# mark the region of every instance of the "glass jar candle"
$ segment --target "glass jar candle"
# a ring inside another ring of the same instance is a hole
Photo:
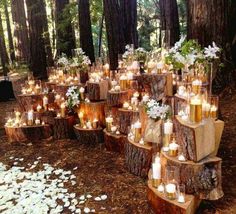
[[[134,142],[138,143],[140,141],[141,137],[141,123],[142,122],[138,121],[136,123],[135,122],[133,126],[134,130]]]
[[[112,122],[113,124],[113,118],[110,116],[109,115],[106,119],[106,128],[108,132],[111,132]]]
[[[128,85],[128,83],[127,76],[123,75],[120,77],[120,90],[123,91],[127,89]]]
[[[194,123],[198,123],[202,121],[202,101],[200,96],[195,96],[190,99],[190,122]]]

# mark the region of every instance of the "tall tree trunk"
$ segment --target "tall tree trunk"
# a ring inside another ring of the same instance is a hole
[[[101,19],[99,31],[98,44],[98,57],[101,57],[102,41],[102,36],[104,21],[104,11],[102,14],[102,18]]]
[[[125,43],[128,44],[133,44],[136,49],[138,46],[138,41],[137,22],[137,0],[120,0],[120,5],[123,18],[123,23]]]
[[[56,32],[56,39],[57,39],[56,43],[57,51],[57,55],[62,55],[60,54],[64,53],[69,57],[73,56],[72,55],[72,49],[75,49],[76,47],[75,38],[73,28],[71,22],[72,21],[68,19],[68,11],[65,11],[66,7],[69,3],[69,0],[55,0],[55,12]]]
[[[235,20],[231,20],[231,11],[233,12],[231,7],[234,3],[233,0],[207,0],[209,1],[201,0],[187,0],[188,16],[187,20],[188,24],[188,39],[195,39],[203,46],[208,46],[213,41],[222,48],[222,54],[221,59],[224,64],[224,68],[219,68],[215,73],[216,73],[213,86],[214,91],[216,92],[220,91],[232,82],[232,73],[233,69],[232,56],[232,50],[233,37],[229,31],[234,31],[235,36]]]
[[[3,26],[1,12],[0,10],[0,30],[1,44],[0,43],[1,47],[1,59],[3,64],[8,64],[9,62],[9,60],[7,52],[5,40]]]
[[[4,3],[4,9],[6,20],[7,27],[8,37],[10,57],[11,61],[14,62],[15,60],[15,56],[14,47],[12,34],[11,29],[9,15],[8,8],[8,4],[7,0],[5,0]]]
[[[55,25],[55,12],[54,14],[55,10],[55,4],[54,0],[50,0],[49,2],[50,6],[50,11],[52,26],[52,46],[53,50],[56,50],[56,40]]]
[[[174,45],[175,42],[179,40],[180,31],[179,24],[179,18],[177,2],[176,0],[160,0],[159,3],[160,7],[161,19],[161,29],[166,31],[166,34],[164,38],[164,43],[165,41],[166,45],[170,47]]]
[[[89,0],[78,0],[79,18],[79,23],[80,41],[80,45],[81,47],[85,53],[90,59],[92,63],[95,62],[94,50],[92,33],[91,24],[90,12],[89,7]]]
[[[43,9],[42,13],[44,26],[44,33],[45,45],[47,56],[47,65],[49,66],[53,66],[54,64],[52,50],[50,42],[50,37],[49,33],[48,22],[46,10],[46,6],[44,0],[43,2],[44,6],[42,7]]]
[[[111,70],[113,70],[117,69],[118,65],[118,54],[120,54],[124,53],[125,45],[123,27],[121,11],[118,3],[117,0],[103,0],[104,6],[104,11],[105,17],[106,27],[108,42],[109,57]]]
[[[11,9],[14,29],[14,33],[15,41],[14,40],[16,51],[16,59],[17,61],[21,61],[28,62],[29,58],[29,45],[28,30],[26,22],[26,15],[24,5],[24,0],[12,0],[11,3]]]
[[[30,44],[30,68],[33,72],[34,76],[38,78],[43,79],[47,78],[46,66],[47,64],[46,59],[45,42],[43,34],[44,32],[44,26],[45,28],[43,13],[45,9],[44,6],[45,6],[43,1],[41,0],[26,0],[27,6],[29,26]]]

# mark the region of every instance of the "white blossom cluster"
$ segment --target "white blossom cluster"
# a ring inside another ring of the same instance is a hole
[[[77,86],[73,86],[69,87],[66,94],[67,98],[67,106],[69,107],[73,107],[79,104],[80,102],[80,95],[79,90]]]
[[[84,51],[80,48],[76,48],[78,49],[75,49],[75,55],[76,55],[73,59],[74,63],[77,63],[78,65],[83,64],[83,65],[87,65],[87,66],[91,64],[91,62],[88,56],[86,56]]]
[[[85,205],[88,200],[103,201],[107,199],[107,195],[102,195],[93,197],[91,194],[85,194],[78,196],[74,192],[70,192],[65,186],[72,186],[76,185],[76,176],[70,171],[66,171],[62,169],[57,169],[46,163],[42,164],[43,168],[36,172],[30,171],[39,165],[41,157],[38,157],[36,161],[32,165],[28,163],[28,168],[18,166],[20,161],[23,161],[23,158],[15,158],[14,162],[12,167],[7,166],[0,162],[0,213],[9,214],[47,214],[45,213],[55,214],[64,213],[66,208],[67,213],[94,213],[96,210]],[[73,171],[77,170],[76,166]]]
[[[220,48],[214,43],[216,42],[213,42],[211,47],[209,44],[209,46],[204,48],[204,53],[206,58],[215,59],[217,59],[218,58],[217,53],[221,52],[220,51]]]
[[[62,66],[67,67],[69,65],[69,61],[66,56],[65,54],[62,54],[60,58],[57,60],[57,64]]]
[[[123,59],[127,59],[132,55],[134,54],[134,49],[133,45],[129,45],[129,44],[125,46],[125,51],[123,55],[122,56]]]
[[[156,100],[152,99],[146,104],[147,109],[147,113],[148,117],[155,120],[159,119],[163,119],[168,115],[169,111],[169,106],[164,104],[159,104]]]

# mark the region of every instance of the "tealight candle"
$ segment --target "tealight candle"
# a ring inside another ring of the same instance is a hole
[[[122,89],[121,88],[119,85],[116,85],[114,88],[115,91],[118,92]]]
[[[159,191],[157,192],[163,193],[165,189],[163,184],[160,184],[157,189]]]
[[[112,126],[111,128],[111,132],[114,133],[117,131],[117,127],[116,126]]]
[[[125,109],[128,109],[129,107],[129,103],[127,102],[126,101],[123,105],[124,110]]]
[[[176,197],[176,185],[171,183],[169,184],[168,184],[165,186],[167,198],[171,200],[174,200]]]
[[[174,139],[172,142],[172,143],[169,144],[169,155],[173,157],[176,157],[178,152],[178,143],[177,145]]]
[[[38,113],[39,112],[40,112],[42,108],[42,106],[41,105],[37,105],[36,109]]]
[[[185,162],[186,160],[183,154],[182,154],[178,156],[178,160],[182,162]]]
[[[139,144],[144,145],[145,143],[144,139],[142,137],[139,142]]]
[[[34,80],[29,80],[28,83],[31,89],[32,92],[35,82]]]
[[[113,118],[110,116],[106,118],[106,128],[108,132],[111,132],[112,122],[113,124]]]
[[[46,112],[48,109],[48,99],[45,95],[43,98],[43,107]]]
[[[29,110],[31,111],[28,111],[27,117],[28,121],[28,125],[30,126],[33,125],[33,110]]]
[[[178,202],[181,203],[185,203],[185,198],[183,194],[184,193],[180,193],[178,197]]]
[[[79,90],[81,100],[85,100],[85,95],[84,94],[85,90],[82,86]]]
[[[40,121],[37,117],[35,120],[35,124],[38,125],[40,125]]]
[[[45,125],[45,123],[46,122],[42,121],[42,125]]]
[[[92,127],[93,129],[97,129],[98,127],[98,120],[96,119],[94,119],[92,123]]]
[[[86,124],[86,126],[88,129],[92,129],[92,125],[90,121],[89,120]]]
[[[138,143],[140,141],[141,137],[141,123],[142,122],[138,121],[134,124],[133,128],[134,126],[134,142]]]
[[[212,105],[210,109],[211,118],[216,119],[217,117],[217,107],[214,105]]]
[[[61,111],[61,117],[63,117],[64,118],[66,114],[65,113],[66,106],[65,103],[63,103],[60,105]]]
[[[27,89],[26,88],[22,88],[21,92],[24,96],[27,92]]]
[[[194,123],[198,123],[201,122],[202,118],[202,104],[201,99],[197,97],[193,97],[190,101],[190,121]]]
[[[61,116],[61,114],[59,113],[57,113],[57,118],[60,118]]]
[[[118,129],[116,132],[116,135],[120,135],[120,131]]]

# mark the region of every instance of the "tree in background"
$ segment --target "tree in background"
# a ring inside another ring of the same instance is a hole
[[[0,47],[1,57],[1,61],[4,66],[9,63],[9,60],[7,52],[5,39],[4,35],[3,26],[2,19],[1,10],[0,13]]]
[[[44,17],[43,13],[45,10],[44,6],[45,6],[43,1],[41,0],[26,0],[27,5],[28,17],[29,26],[30,48],[30,68],[33,72],[34,76],[41,79],[47,78],[46,65],[47,67],[46,57],[45,44],[45,40],[43,35],[45,26],[44,21]]]
[[[24,5],[24,0],[12,0],[11,3],[11,10],[13,22],[14,30],[14,40],[15,48],[16,60],[19,61],[28,62],[29,58],[29,44],[28,31],[26,21],[26,15]]]
[[[55,3],[55,14],[56,34],[56,41],[57,55],[62,55],[60,54],[65,53],[68,57],[72,57],[72,50],[76,48],[75,37],[73,27],[72,27],[70,14],[69,7],[69,0],[56,0]]]
[[[89,4],[89,0],[78,0],[79,18],[79,23],[80,41],[80,46],[87,56],[88,56],[92,63],[95,62],[94,50],[92,33],[91,24],[90,13]]]
[[[170,47],[174,45],[177,40],[178,42],[180,34],[179,22],[179,18],[177,2],[176,0],[159,0],[160,10],[161,18],[160,16],[161,26],[161,30],[166,32],[166,34],[164,37],[164,42]]]
[[[8,38],[9,48],[10,58],[12,62],[14,62],[16,58],[15,57],[14,47],[12,34],[11,30],[10,19],[8,9],[8,1],[6,0],[3,1],[4,6],[4,10],[6,21],[7,28]]]

